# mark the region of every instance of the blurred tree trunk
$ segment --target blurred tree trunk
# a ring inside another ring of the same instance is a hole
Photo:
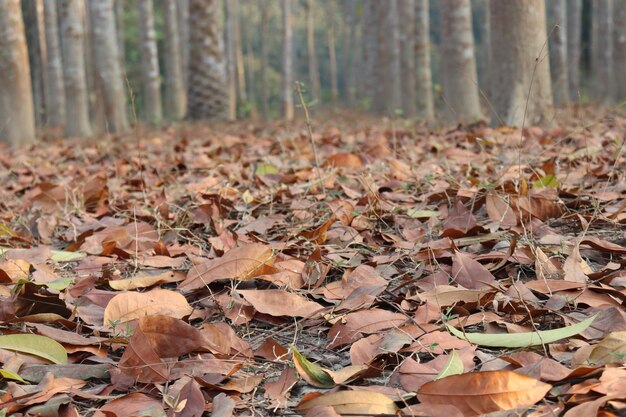
[[[1,0],[0,5],[0,55],[0,71],[3,75],[0,79],[0,139],[6,140],[15,145],[27,145],[35,141],[35,128],[33,102],[28,56],[22,12],[19,0]]]
[[[237,119],[237,105],[238,101],[237,88],[237,71],[235,22],[237,18],[236,6],[237,0],[225,0],[225,6],[226,16],[224,33],[225,37],[226,64],[227,74],[227,87],[229,100],[228,119],[233,121]]]
[[[241,20],[241,12],[239,0],[227,0],[233,3],[233,15],[234,13],[233,28],[234,42],[236,62],[237,84],[237,96],[240,103],[245,103],[247,100],[246,88],[245,67],[242,47]]]
[[[142,73],[144,115],[144,119],[151,124],[157,125],[161,122],[163,117],[161,95],[161,84],[158,56],[154,18],[153,4],[153,0],[136,0],[138,13],[140,44],[140,49]]]
[[[355,69],[356,57],[358,48],[356,46],[356,32],[357,24],[358,0],[346,0],[342,3],[344,7],[343,13],[345,20],[345,28],[347,32],[343,38],[343,83],[348,107],[353,108],[355,105],[356,80],[357,74]]]
[[[595,99],[606,104],[610,104],[613,100],[612,93],[612,81],[613,63],[612,17],[613,9],[612,4],[612,0],[594,0],[592,3],[592,18],[597,30],[593,34],[598,38],[593,42],[597,52],[592,55],[592,69],[593,95]]]
[[[549,44],[551,78],[555,105],[562,105],[569,101],[568,85],[569,87],[568,76],[567,37],[567,25],[566,0],[548,0],[548,9],[549,23],[547,29],[550,37]]]
[[[315,46],[315,31],[313,11],[313,0],[305,0],[306,27],[308,60],[309,76],[310,83],[309,88],[310,93],[313,100],[319,101],[321,100],[320,93],[321,89],[319,71]]]
[[[245,61],[247,69],[245,73],[246,75],[247,98],[250,105],[250,117],[255,120],[258,116],[257,103],[255,75],[254,52],[251,36],[251,32],[252,28],[248,24],[244,24],[242,30],[242,34],[245,44]],[[251,21],[255,8],[253,2],[248,2],[247,7],[245,7],[244,22]]]
[[[399,0],[399,16],[401,27],[400,31],[401,49],[402,81],[402,102],[403,116],[407,118],[413,118],[416,116],[415,79],[415,42],[416,38],[415,33],[415,0]]]
[[[478,23],[478,36],[475,40],[475,45],[477,61],[477,66],[479,93],[479,97],[486,100],[486,105],[490,107],[490,94],[489,90],[490,82],[490,36],[488,0],[472,0],[473,13],[476,13],[475,19]]]
[[[127,116],[124,79],[120,64],[116,30],[115,25],[115,18],[112,0],[100,0],[98,1],[89,1],[91,23],[93,30],[92,48],[94,56],[96,78],[104,100],[105,113],[109,130],[114,133],[124,133],[130,128]]]
[[[123,68],[125,61],[125,39],[124,32],[125,28],[124,15],[124,8],[125,0],[115,0],[115,11],[116,33],[117,40],[118,46],[118,50],[120,57],[120,64]]]
[[[46,95],[47,77],[46,73],[47,63],[44,22],[43,21],[43,0],[25,0],[23,3],[23,16],[25,27],[27,41],[31,80],[31,86],[33,93],[33,103],[35,115],[35,123],[39,126],[46,124],[47,114]]]
[[[398,15],[397,0],[390,0],[387,2],[376,2],[376,12],[380,26],[378,30],[378,46],[376,66],[377,74],[377,85],[375,99],[373,108],[376,113],[390,116],[394,116],[397,109],[402,109],[401,82],[400,43],[398,25]]]
[[[416,17],[415,38],[416,93],[417,99],[416,108],[418,117],[427,121],[434,119],[434,108],[432,88],[432,80],[430,58],[429,10],[428,4],[428,0],[416,0],[415,17]]]
[[[579,101],[580,70],[582,31],[582,0],[567,0],[567,44],[569,96],[572,101]]]
[[[66,116],[65,131],[67,136],[91,136],[91,129],[88,114],[88,106],[87,87],[85,74],[84,43],[84,31],[81,13],[81,0],[60,0],[59,5],[59,17],[61,29],[64,78],[66,103]]]
[[[469,0],[441,0],[441,17],[442,67],[443,93],[447,107],[451,114],[451,119],[461,123],[469,124],[484,119],[480,106],[472,27],[471,5]]]
[[[94,36],[91,23],[89,4],[89,0],[80,1],[80,13],[85,35],[83,43],[85,58],[85,74],[89,107],[90,125],[92,133],[96,135],[105,133],[107,130],[104,99],[102,92],[103,88],[101,84],[101,80],[97,77],[97,70],[94,55]]]
[[[59,39],[57,12],[57,0],[45,0],[44,6],[47,58],[47,71],[48,77],[46,97],[48,108],[47,114],[48,118],[48,124],[51,126],[62,126],[65,122],[65,96],[63,78],[63,72]]]
[[[261,17],[260,39],[261,45],[261,61],[260,65],[261,85],[261,106],[262,114],[265,119],[269,119],[269,91],[267,71],[268,61],[268,24],[269,6],[265,0],[259,0],[259,6]]]
[[[178,10],[178,26],[180,33],[181,55],[182,72],[183,86],[187,92],[189,88],[188,84],[189,74],[189,53],[190,45],[189,47],[190,37],[189,28],[190,24],[189,13],[189,0],[177,0]]]
[[[539,124],[548,120],[552,115],[552,93],[549,61],[545,44],[547,36],[545,14],[545,5],[543,0],[490,0],[490,16],[492,56],[492,84],[493,106],[496,113],[493,122],[517,126]]]
[[[327,7],[328,29],[327,34],[328,38],[329,60],[331,87],[331,99],[333,108],[336,108],[338,97],[338,83],[337,66],[335,46],[335,19],[334,0],[327,0]]]
[[[177,0],[164,0],[163,7],[164,7],[165,55],[165,110],[167,117],[171,120],[180,120],[184,118],[185,112],[186,98],[182,74],[182,55],[180,39],[180,34],[178,26]]]
[[[292,27],[291,4],[291,0],[282,0],[283,39],[283,59],[282,92],[282,104],[283,116],[285,120],[293,120],[294,116],[293,91],[293,34]]]
[[[365,101],[367,106],[374,110],[377,104],[372,102],[378,94],[378,90],[376,77],[378,57],[378,34],[380,22],[378,21],[377,10],[377,0],[363,0],[363,13],[361,22],[362,32],[362,58],[363,70],[358,84],[360,86],[358,98]]]
[[[615,98],[619,101],[626,99],[626,0],[614,0],[614,11],[613,16],[614,22],[613,26],[614,30],[613,38],[614,42],[614,72]]]
[[[220,28],[221,18],[221,0],[189,0],[190,36],[189,76],[188,87],[188,116],[193,119],[220,119],[228,116],[229,100],[226,84],[227,83],[224,50],[223,32]]]

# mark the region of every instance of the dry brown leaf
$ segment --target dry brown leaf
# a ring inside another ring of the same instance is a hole
[[[193,310],[183,295],[174,291],[159,289],[154,289],[144,293],[133,292],[121,293],[112,298],[104,310],[104,322],[106,326],[111,326],[123,323],[146,316],[157,314],[166,315],[171,317],[180,318],[187,316],[192,313]]]
[[[394,414],[398,409],[393,400],[385,395],[376,392],[358,391],[341,391],[337,392],[319,395],[319,393],[307,394],[298,405],[296,409],[300,411],[306,411],[317,406],[331,406],[338,414],[366,414],[370,415],[383,414]]]
[[[453,255],[452,277],[455,282],[465,288],[470,289],[489,289],[493,287],[490,284],[495,284],[495,278],[488,269],[465,253],[458,251]]]
[[[237,292],[258,311],[262,313],[274,316],[301,317],[312,317],[321,313],[324,309],[324,307],[297,294],[281,290],[238,290]]]

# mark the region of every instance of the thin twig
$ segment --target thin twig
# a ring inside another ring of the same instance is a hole
[[[300,82],[296,80],[295,84],[295,88],[298,95],[302,107],[304,111],[307,128],[311,146],[314,157],[315,166],[320,183],[321,188],[323,193],[326,194],[326,192],[321,173],[317,152],[316,146],[314,141],[312,127],[307,105],[305,103]]]

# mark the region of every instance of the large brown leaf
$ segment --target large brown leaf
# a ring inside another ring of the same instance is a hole
[[[488,269],[465,253],[457,251],[453,256],[452,275],[454,281],[463,287],[469,289],[486,289],[493,288],[488,284],[492,284],[496,281],[494,277]]]
[[[542,399],[552,386],[530,377],[509,371],[486,371],[451,376],[424,384],[416,394],[421,403],[436,405],[452,404],[466,416],[472,416],[522,407],[529,407]]]
[[[301,317],[312,317],[322,311],[324,307],[297,294],[281,290],[241,290],[236,291],[257,310],[262,313],[274,316]]]
[[[174,291],[162,289],[154,289],[144,293],[133,292],[121,293],[112,298],[104,310],[104,324],[110,326],[123,323],[146,316],[157,314],[165,315],[177,318],[181,318],[190,314],[193,310],[183,295]]]

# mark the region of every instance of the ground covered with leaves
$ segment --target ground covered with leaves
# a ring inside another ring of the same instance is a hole
[[[439,129],[387,120],[314,124],[313,144],[304,125],[187,125],[91,143],[50,140],[31,149],[0,152],[0,415],[93,416],[172,416],[359,415],[470,416],[482,414],[545,416],[615,416],[626,412],[626,151],[624,147],[626,119],[616,114],[583,123],[575,118],[556,129],[471,128]]]

